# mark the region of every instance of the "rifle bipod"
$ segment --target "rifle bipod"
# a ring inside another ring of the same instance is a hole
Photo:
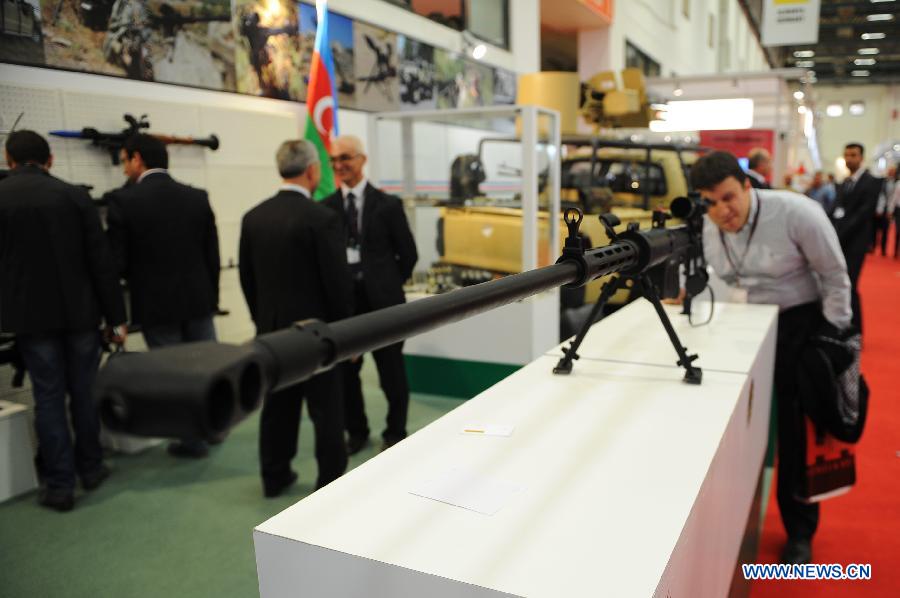
[[[702,380],[702,369],[692,364],[699,356],[688,354],[687,349],[681,342],[662,304],[655,286],[647,273],[643,272],[637,275],[618,274],[609,279],[602,287],[599,297],[590,314],[569,346],[562,349],[564,355],[553,369],[553,374],[566,375],[572,373],[573,361],[580,358],[577,352],[589,330],[602,316],[603,310],[609,301],[620,288],[626,287],[629,280],[637,291],[652,304],[679,358],[676,364],[685,370],[684,381],[690,384],[700,384]],[[582,219],[569,218],[567,213],[565,220],[569,230],[569,237],[566,241],[566,250],[575,251],[576,246],[584,250],[578,235],[578,228]],[[619,222],[618,218],[611,214],[605,214],[599,217],[611,241],[618,236],[613,229]]]

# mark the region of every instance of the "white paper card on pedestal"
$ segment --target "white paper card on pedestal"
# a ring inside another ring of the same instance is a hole
[[[463,426],[460,432],[467,435],[494,436],[508,437],[512,435],[514,429],[513,425],[494,424],[485,424],[474,423]]]
[[[496,514],[518,494],[524,491],[524,487],[507,481],[484,475],[468,470],[454,468],[423,482],[408,492],[414,495],[434,500],[490,516]]]
[[[764,0],[761,37],[762,46],[773,46],[815,44],[818,40],[820,5],[820,0]]]

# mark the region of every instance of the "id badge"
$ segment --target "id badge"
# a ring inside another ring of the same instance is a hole
[[[347,247],[346,251],[347,259],[348,264],[358,264],[361,260],[359,247]]]
[[[730,300],[731,303],[741,303],[745,304],[748,303],[749,296],[748,289],[740,287],[731,287],[731,291]]]

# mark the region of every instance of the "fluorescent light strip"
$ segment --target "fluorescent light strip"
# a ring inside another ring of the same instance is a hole
[[[871,58],[859,58],[854,60],[854,64],[857,66],[871,66],[876,64],[876,60]]]
[[[858,50],[858,54],[863,55],[876,55],[880,53],[880,50],[877,48],[862,48]]]
[[[892,14],[884,13],[874,14],[867,15],[867,21],[871,22],[886,21],[890,21],[894,19],[894,17]]]
[[[801,51],[795,51],[793,54],[794,57],[799,58],[811,58],[815,56],[815,52],[812,50],[803,50]]]
[[[882,32],[873,32],[871,33],[863,33],[860,38],[867,41],[870,40],[878,40],[886,38],[886,34]]]
[[[803,60],[801,61],[797,61],[795,62],[795,66],[799,68],[811,68],[815,66],[815,61],[809,60]]]
[[[851,76],[858,77],[867,77],[870,75],[870,71],[866,70],[855,70],[851,71]]]

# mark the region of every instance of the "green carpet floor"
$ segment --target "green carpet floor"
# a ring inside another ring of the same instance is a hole
[[[312,429],[305,412],[300,435],[300,449],[294,464],[300,481],[284,495],[276,499],[263,499],[257,461],[258,413],[237,427],[223,444],[213,447],[209,459],[193,461],[173,459],[162,445],[133,456],[113,455],[108,461],[114,473],[102,487],[91,493],[78,495],[75,511],[60,514],[37,506],[35,493],[0,504],[0,596],[5,598],[82,597],[258,597],[252,528],[312,492],[317,470],[312,451]],[[426,395],[413,395],[409,413],[409,433],[419,429],[460,404],[458,400]],[[372,360],[367,360],[363,375],[368,414],[373,431],[381,431],[387,404],[378,388]],[[377,455],[381,440],[374,436],[372,446],[351,458],[350,469]]]

